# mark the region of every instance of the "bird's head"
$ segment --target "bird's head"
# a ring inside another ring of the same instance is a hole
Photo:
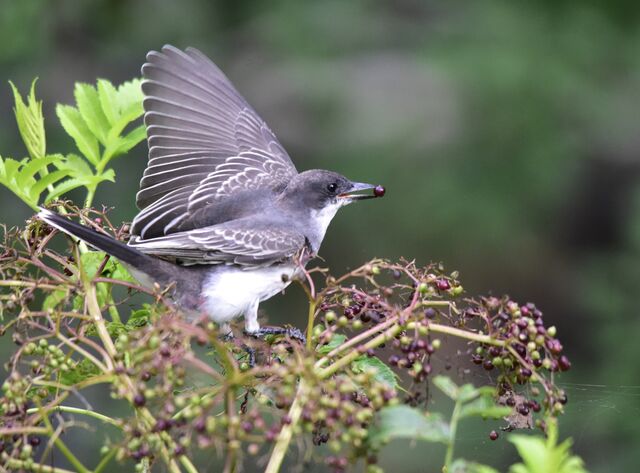
[[[327,209],[337,209],[358,200],[380,197],[384,194],[384,190],[381,186],[351,181],[345,177],[335,172],[323,170],[309,170],[299,174],[288,184],[283,193],[283,198],[289,199],[315,212]],[[362,193],[368,189],[371,193]]]

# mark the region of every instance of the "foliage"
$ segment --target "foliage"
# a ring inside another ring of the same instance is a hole
[[[97,186],[101,182],[114,180],[114,171],[106,168],[111,159],[128,151],[145,138],[144,126],[140,125],[128,132],[124,130],[142,114],[142,94],[139,80],[128,82],[116,88],[110,82],[100,79],[96,87],[86,84],[77,84],[75,89],[76,107],[58,104],[56,111],[63,127],[74,140],[82,156],[73,153],[65,154],[47,154],[42,103],[35,98],[35,80],[25,103],[16,88],[11,82],[15,103],[15,115],[21,137],[30,155],[20,161],[0,157],[0,183],[9,189],[34,210],[42,203],[49,203],[76,188],[85,187],[87,191],[85,205],[90,206]],[[105,148],[100,151],[100,144]]]
[[[301,283],[309,302],[305,344],[280,335],[263,341],[246,336],[221,338],[218,328],[206,319],[191,320],[174,307],[161,286],[152,291],[137,285],[116,261],[73,244],[68,253],[58,253],[48,246],[57,232],[34,218],[24,229],[6,230],[0,252],[0,312],[7,322],[0,330],[17,344],[0,397],[0,465],[9,470],[52,471],[46,464],[53,448],[63,456],[67,464],[54,470],[100,473],[117,461],[135,463],[135,471],[148,471],[157,463],[172,472],[205,470],[197,462],[196,449],[217,453],[230,473],[260,454],[268,454],[267,473],[279,472],[295,437],[307,456],[339,472],[361,461],[370,473],[378,472],[377,453],[394,437],[444,443],[448,449],[443,463],[447,471],[491,471],[490,467],[454,459],[454,446],[459,421],[472,416],[507,419],[507,429],[536,425],[543,431],[564,408],[566,396],[554,383],[553,375],[570,367],[554,327],[546,327],[542,312],[533,304],[520,304],[508,297],[466,298],[457,273],[447,273],[438,263],[419,268],[414,262],[375,259],[338,278],[320,267],[305,272]],[[96,88],[82,84],[76,87],[76,107],[58,106],[58,117],[84,157],[73,157],[95,176],[104,176],[107,163],[144,137],[138,128],[122,136],[125,126],[140,113],[138,87],[133,83],[117,89],[101,80]],[[31,157],[16,165],[2,182],[33,207],[39,203],[38,187],[49,175],[47,166],[67,162],[69,155],[47,162],[42,128],[33,124],[42,123],[33,88],[26,105],[16,105],[19,126]],[[495,373],[495,383],[477,388],[436,374],[432,356],[445,345],[441,337],[451,344],[458,340],[468,344],[459,356]],[[65,441],[67,431],[92,427],[86,421],[103,424],[101,459],[89,469]],[[57,202],[63,212],[124,241],[128,226],[114,227],[105,213]],[[91,386],[106,385],[121,408],[117,415],[74,405]],[[431,382],[455,403],[449,423],[433,409],[424,393]],[[120,314],[132,292],[147,293],[150,302],[126,315]],[[576,460],[567,460],[568,443],[556,447],[555,437],[544,446],[562,464],[576,465]],[[55,196],[59,180],[52,180],[48,196]],[[98,182],[86,186],[89,203]],[[531,468],[537,460],[523,454],[524,464]],[[124,301],[113,295],[116,288],[125,289]],[[327,444],[331,455],[310,446]],[[517,447],[533,441],[515,437]],[[250,353],[258,354],[253,364]]]
[[[509,439],[516,447],[524,462],[512,466],[509,473],[544,473],[552,471],[558,473],[586,473],[582,460],[578,457],[570,454],[571,440],[567,439],[560,444],[557,443],[558,439],[557,425],[554,420],[548,426],[546,439],[542,438],[520,435],[511,435]]]

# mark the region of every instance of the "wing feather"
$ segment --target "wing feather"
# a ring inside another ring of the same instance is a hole
[[[142,87],[145,94],[144,104],[149,148],[149,161],[140,184],[140,190],[137,195],[137,204],[141,211],[134,220],[131,233],[143,239],[154,238],[174,233],[181,222],[187,220],[205,206],[232,197],[237,193],[250,190],[281,189],[297,172],[290,158],[273,133],[222,72],[202,53],[192,48],[182,51],[171,46],[164,46],[160,52],[150,52],[142,69],[144,79]]]
[[[306,246],[306,238],[301,234],[289,228],[274,226],[267,223],[256,223],[241,219],[226,223],[149,239],[134,239],[128,244],[145,253],[174,259],[183,264],[235,264],[257,266],[274,264],[292,257],[300,252]]]

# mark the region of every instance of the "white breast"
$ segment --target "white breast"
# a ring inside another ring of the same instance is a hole
[[[222,323],[243,314],[247,320],[255,315],[259,303],[279,293],[290,284],[298,268],[292,265],[288,266],[268,267],[248,270],[230,266],[221,267],[219,271],[213,272],[208,276],[203,285],[203,291],[204,301],[201,309],[213,320]]]

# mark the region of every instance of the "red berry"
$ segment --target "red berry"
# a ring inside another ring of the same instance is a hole
[[[377,185],[374,189],[373,191],[375,196],[378,197],[382,197],[385,195],[386,191],[386,190],[383,186],[379,185]]]
[[[489,433],[489,436],[490,440],[494,441],[498,439],[499,435],[497,431],[493,430]]]

